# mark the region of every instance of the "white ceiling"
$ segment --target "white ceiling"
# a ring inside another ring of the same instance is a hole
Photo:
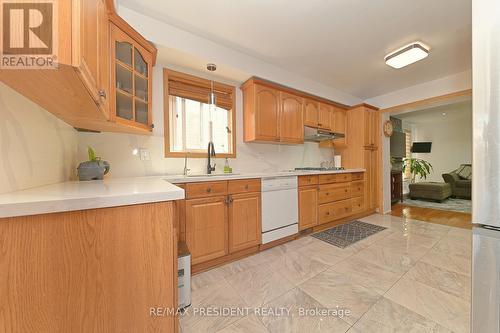
[[[472,127],[472,100],[467,101],[420,110],[393,116],[407,122],[414,124],[438,123],[441,122],[451,122],[463,119],[465,118],[470,120]]]
[[[471,69],[471,0],[309,0],[305,1],[289,0],[118,0],[119,4],[149,16],[265,61],[363,99],[369,98],[467,70]],[[424,60],[399,70],[393,69],[384,64],[384,55],[417,39],[431,47],[430,56]]]

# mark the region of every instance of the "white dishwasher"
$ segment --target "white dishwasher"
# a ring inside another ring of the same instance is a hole
[[[261,196],[262,216],[262,243],[264,244],[298,233],[298,205],[297,176],[284,176],[282,177],[276,177],[262,178],[261,188],[262,192]]]

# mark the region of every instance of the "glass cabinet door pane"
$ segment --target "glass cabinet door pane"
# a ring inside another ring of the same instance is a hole
[[[136,119],[135,117],[136,122],[148,125],[148,104],[140,100],[136,99],[135,100],[135,105]]]
[[[148,100],[148,83],[147,79],[143,78],[142,76],[136,75],[135,76],[135,96],[147,102]]]
[[[132,46],[130,43],[117,41],[115,42],[116,52],[116,59],[126,64],[131,67],[132,67]]]
[[[148,66],[146,62],[139,51],[135,48],[134,49],[134,70],[139,73],[147,77],[148,77]]]
[[[129,120],[133,120],[133,112],[132,97],[119,92],[116,95],[116,115],[121,118]]]
[[[115,66],[116,66],[116,86],[117,90],[119,90],[124,91],[128,93],[133,94],[133,88],[132,90],[133,85],[132,78],[132,72],[130,71],[126,68],[117,63]]]

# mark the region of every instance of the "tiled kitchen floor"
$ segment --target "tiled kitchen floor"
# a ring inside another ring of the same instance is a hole
[[[311,237],[305,237],[195,276],[192,280],[192,307],[181,319],[181,329],[183,333],[194,332],[348,332],[469,332],[470,297],[471,231],[442,225],[434,224],[387,215],[373,215],[360,220],[388,228],[343,250]],[[303,316],[303,309],[338,309],[350,309],[350,315],[341,318],[334,316]],[[200,315],[200,308],[222,309],[227,308],[250,308],[250,313],[235,313],[231,316]],[[290,309],[290,314],[270,316],[261,309]],[[256,308],[260,309],[260,313],[251,312]]]

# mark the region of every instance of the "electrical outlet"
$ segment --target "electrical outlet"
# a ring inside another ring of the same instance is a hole
[[[143,161],[150,161],[151,159],[150,153],[148,149],[142,148],[138,150],[140,151],[139,152],[140,160]]]

